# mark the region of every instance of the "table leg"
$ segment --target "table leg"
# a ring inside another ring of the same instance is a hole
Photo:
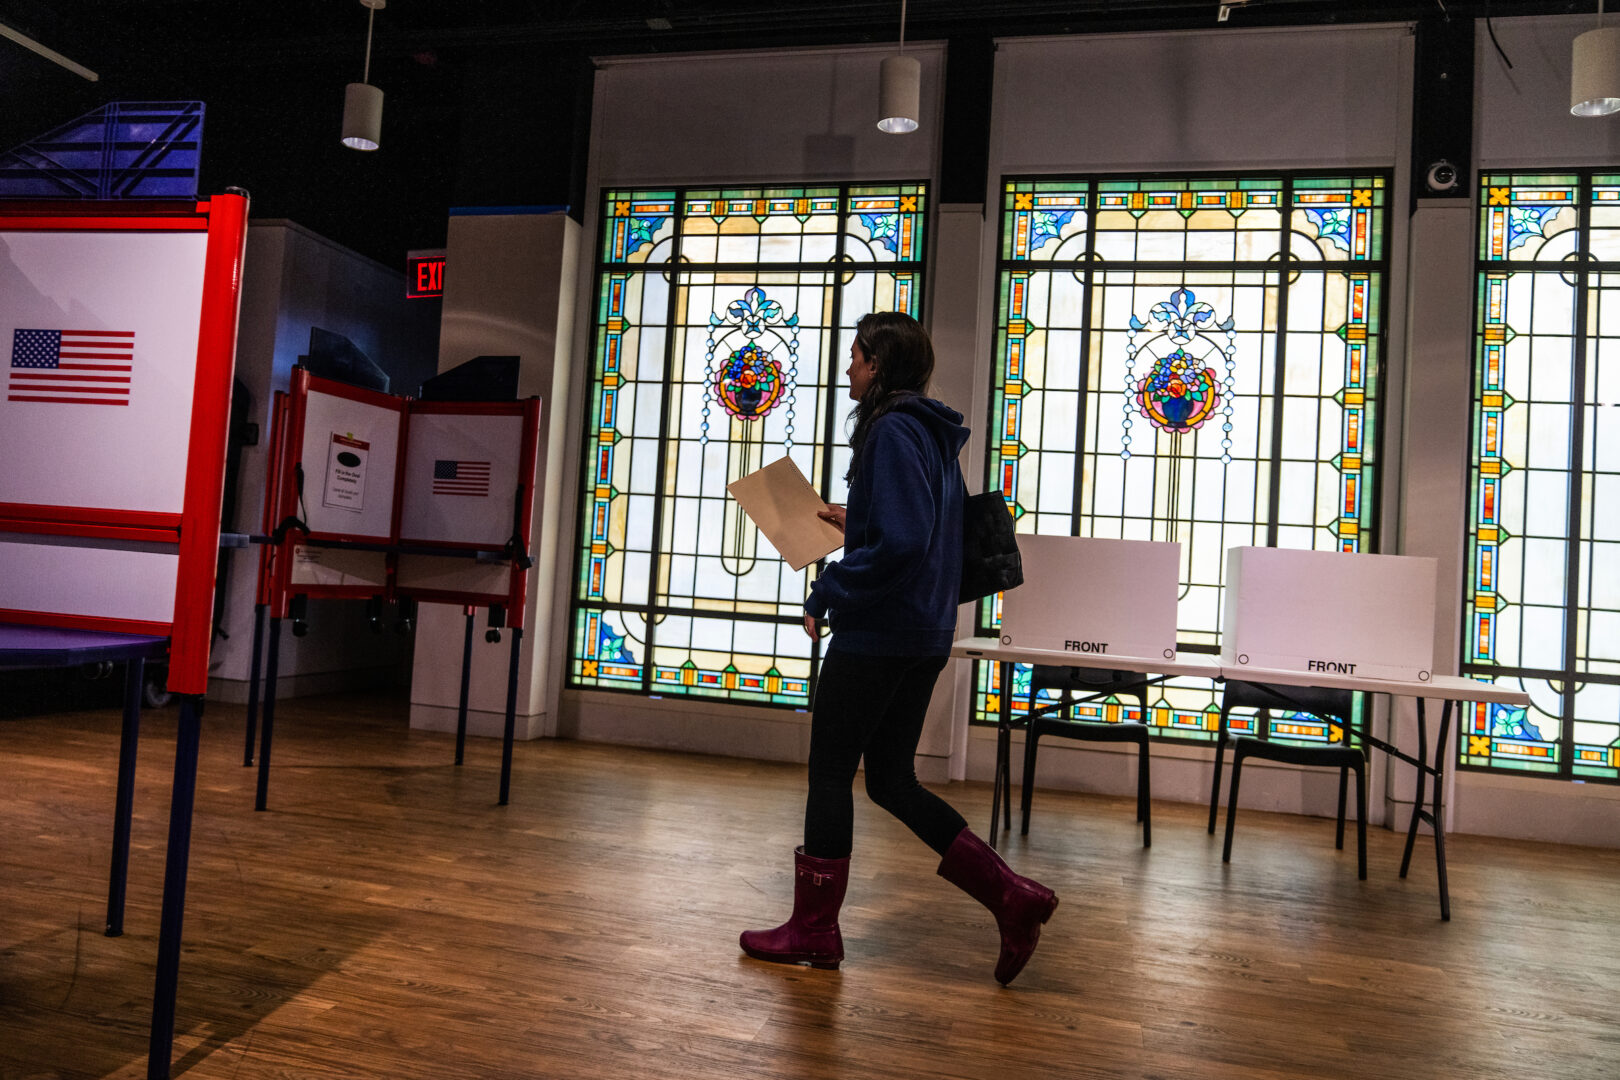
[[[499,805],[507,805],[509,794],[511,767],[515,729],[515,711],[520,654],[521,628],[514,627],[511,631],[511,649],[507,685],[507,695],[501,772]]]
[[[255,805],[255,810],[262,811],[266,809],[278,672],[281,619],[271,618],[269,628],[269,641],[257,783]]]
[[[1432,810],[1432,823],[1434,830],[1438,879],[1442,921],[1450,921],[1449,893],[1445,853],[1443,819],[1444,769],[1448,753],[1448,741],[1453,701],[1446,699],[1443,704],[1435,755],[1435,773]]]
[[[475,609],[469,607],[466,611],[459,700],[457,733],[455,755],[455,763],[458,767],[463,764],[470,688],[470,668],[474,635]]]
[[[182,695],[180,701],[168,841],[150,1041],[148,1080],[169,1080],[172,1053],[178,973],[203,701],[199,695]]]
[[[1403,879],[1407,876],[1419,825],[1424,813],[1425,789],[1427,770],[1426,714],[1423,697],[1416,698],[1418,729],[1418,741],[1417,756],[1419,760],[1413,809],[1406,840],[1399,875]]]
[[[136,658],[126,662],[126,678],[115,805],[115,816],[105,932],[106,936],[114,937],[122,935],[127,880],[133,792],[137,751],[140,711],[144,678],[144,659]]]
[[[262,653],[266,604],[255,604],[254,627],[250,673],[249,701],[247,706],[246,729],[243,766],[250,767],[254,764],[254,746],[258,716]]]
[[[988,843],[993,847],[996,843],[1001,820],[1003,801],[1007,802],[1009,815],[1007,827],[1010,831],[1010,751],[1011,693],[1013,665],[1006,661],[998,661],[1000,687],[998,711],[997,750],[992,797],[992,813],[988,839]]]

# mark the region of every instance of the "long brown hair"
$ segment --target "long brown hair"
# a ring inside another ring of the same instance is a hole
[[[872,423],[907,397],[920,395],[927,389],[934,369],[934,353],[929,335],[914,318],[901,312],[883,311],[866,314],[856,324],[856,344],[874,367],[874,377],[866,392],[849,415],[854,428],[850,438],[852,456],[845,482],[852,481],[858,471]]]

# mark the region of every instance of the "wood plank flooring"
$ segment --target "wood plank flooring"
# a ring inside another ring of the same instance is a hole
[[[512,805],[496,808],[499,744],[472,739],[465,767],[452,767],[453,737],[409,731],[402,701],[346,697],[281,702],[269,813],[252,812],[254,771],[240,767],[242,708],[210,703],[206,714],[178,1006],[176,1075],[193,1080],[440,1080],[753,1078],[1197,1078],[1595,1078],[1620,1076],[1620,852],[1452,838],[1453,922],[1439,922],[1431,850],[1422,848],[1409,881],[1397,879],[1401,837],[1372,830],[1367,883],[1356,880],[1354,849],[1334,852],[1331,822],[1245,811],[1229,867],[1198,806],[1156,804],[1153,849],[1142,850],[1130,800],[1041,791],[1030,836],[1003,842],[1010,863],[1054,887],[1063,900],[1032,963],[1010,990],[992,981],[997,937],[989,914],[934,875],[935,856],[861,797],[844,931],[848,958],[838,973],[760,964],[738,954],[736,933],[786,917],[803,799],[803,768],[548,740],[516,747]],[[10,1080],[144,1077],[173,747],[173,709],[144,717],[125,937],[102,936],[119,721],[112,709],[0,721],[0,1077]],[[986,784],[951,784],[941,790],[982,830],[990,801]]]

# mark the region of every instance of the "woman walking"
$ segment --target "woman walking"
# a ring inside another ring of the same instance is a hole
[[[956,457],[969,436],[960,414],[923,394],[932,376],[935,355],[926,331],[907,314],[869,313],[857,323],[848,374],[855,409],[847,509],[832,507],[820,515],[845,533],[844,557],[821,572],[804,604],[806,632],[815,638],[822,618],[829,619],[833,635],[823,660],[813,708],[804,844],[795,851],[795,897],[792,917],[780,927],[741,934],[742,951],[760,960],[836,969],[844,956],[837,918],[847,887],[853,823],[852,783],[864,754],[867,794],[943,857],[937,872],[993,912],[1002,940],[994,977],[1006,985],[1024,968],[1058,900],[1051,890],[1010,870],[948,803],[919,785],[913,761],[934,683],[945,665],[954,634],[961,569],[962,505],[965,489]]]

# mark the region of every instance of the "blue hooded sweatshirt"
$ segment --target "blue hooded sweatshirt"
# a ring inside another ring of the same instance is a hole
[[[858,473],[852,478],[846,511],[844,558],[827,566],[813,583],[804,607],[807,614],[828,618],[834,634],[832,645],[843,651],[872,655],[915,656],[948,654],[955,630],[961,571],[962,510],[965,488],[956,457],[970,434],[958,413],[938,401],[910,394],[871,424]]]

